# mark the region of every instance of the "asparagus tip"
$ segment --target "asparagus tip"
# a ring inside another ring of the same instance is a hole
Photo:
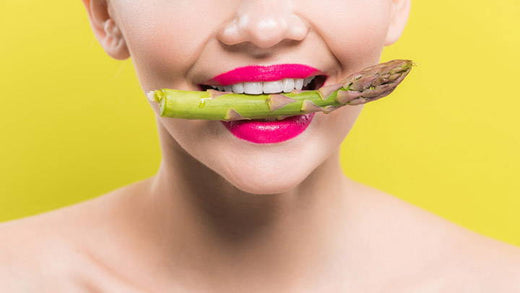
[[[412,60],[394,60],[368,67],[359,72],[349,76],[344,84],[344,88],[337,93],[337,101],[341,104],[346,105],[344,104],[354,105],[361,104],[381,98],[389,94],[397,87],[410,71],[414,64]]]

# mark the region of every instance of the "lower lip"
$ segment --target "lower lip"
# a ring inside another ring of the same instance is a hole
[[[278,121],[241,120],[231,121],[221,121],[224,126],[236,137],[244,140],[259,144],[283,142],[295,137],[304,132],[306,128],[310,125],[315,113],[314,112],[303,115],[294,116]]]

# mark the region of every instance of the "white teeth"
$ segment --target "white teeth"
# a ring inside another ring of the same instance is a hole
[[[244,85],[244,93],[247,94],[262,94],[263,92],[263,87],[262,82],[245,82]]]
[[[283,82],[283,92],[287,92],[286,93],[293,91],[291,90],[294,90],[294,79],[284,79]]]
[[[283,83],[280,79],[280,81],[275,81],[263,82],[263,93],[279,93],[283,91]]]
[[[295,79],[295,87],[297,90],[301,90],[303,88],[303,84],[304,80],[302,79]]]
[[[244,84],[242,83],[237,83],[232,86],[232,91],[235,93],[244,93]]]
[[[222,91],[237,93],[254,94],[259,94],[266,93],[264,94],[281,93],[283,92],[288,93],[294,90],[302,90],[302,88],[308,85],[315,77],[315,76],[303,79],[297,79],[287,78],[282,80],[265,82],[249,82],[239,83],[231,85],[225,86],[210,86],[213,88]]]

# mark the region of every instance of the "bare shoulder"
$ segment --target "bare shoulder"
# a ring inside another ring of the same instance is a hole
[[[112,193],[104,195],[76,204],[36,215],[6,222],[0,224],[0,292],[59,292],[136,292],[131,289],[124,287],[123,283],[107,271],[93,255],[93,251],[90,244],[106,240],[93,235],[105,226]],[[96,235],[105,235],[101,233]]]
[[[408,283],[405,290],[398,292],[516,292],[520,292],[520,248],[479,234],[389,194],[371,187],[356,183],[355,184],[364,197],[367,205],[375,206],[373,211],[383,223],[385,232],[396,243],[393,251],[403,255],[401,260],[414,269],[416,282],[412,285]]]
[[[16,220],[0,224],[0,292],[37,292],[43,288],[63,291],[67,289],[72,291],[73,281],[76,277],[70,267],[75,267],[81,260],[81,252],[76,250],[64,234],[64,227],[55,220],[63,215],[60,210]]]
[[[443,264],[437,266],[419,279],[414,289],[420,289],[420,292],[428,293],[441,292],[475,292],[520,293],[520,249],[514,246],[487,238],[476,238],[464,240],[461,244],[465,244],[466,250],[462,247],[453,250],[452,258],[443,260]]]
[[[452,267],[448,267],[447,271],[453,276],[460,275],[460,279],[471,281],[474,286],[482,292],[520,292],[520,248],[491,238],[485,237],[475,233],[470,232],[467,236],[462,236],[460,242],[460,246],[453,252],[460,255],[458,262],[454,262]],[[474,290],[473,292],[479,292]]]

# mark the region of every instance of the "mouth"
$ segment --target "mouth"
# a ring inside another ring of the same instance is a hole
[[[204,91],[211,89],[216,91],[250,95],[277,94],[290,93],[296,91],[314,90],[318,89],[324,85],[328,77],[325,73],[314,67],[302,64],[275,64],[266,66],[258,65],[239,67],[217,75],[205,82],[198,84],[199,90]],[[257,119],[255,120],[267,122],[277,120],[273,118]]]

